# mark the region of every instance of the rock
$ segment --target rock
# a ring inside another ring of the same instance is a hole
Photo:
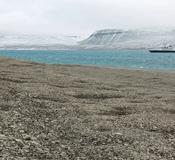
[[[23,130],[19,130],[20,133],[24,134],[26,132]]]
[[[0,140],[8,140],[8,137],[2,134],[0,134]]]
[[[155,126],[153,126],[152,129],[152,131],[157,131],[159,129]]]
[[[36,146],[42,146],[37,142],[35,141],[31,141],[32,144]]]
[[[122,136],[123,134],[118,132],[114,134],[117,135]]]
[[[32,140],[32,137],[28,135],[24,134],[23,137],[24,140],[28,141]]]
[[[61,157],[67,160],[69,159],[66,153],[65,152],[61,152],[61,154],[59,155],[63,156]]]
[[[15,139],[15,140],[22,149],[24,146],[24,144],[22,140],[20,139]]]

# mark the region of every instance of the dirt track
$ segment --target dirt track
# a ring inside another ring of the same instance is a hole
[[[102,160],[106,160],[110,159],[115,160],[174,160],[175,158],[175,73],[136,71],[98,68],[94,67],[69,66],[59,65],[48,65],[18,61],[10,59],[0,58],[0,159],[5,160],[60,160],[64,159],[77,160]]]

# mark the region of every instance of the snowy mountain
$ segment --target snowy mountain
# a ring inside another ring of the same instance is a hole
[[[0,49],[25,49],[29,50],[34,49],[54,50],[61,49],[65,50],[66,49],[139,49],[158,48],[167,45],[171,45],[175,47],[175,30],[171,29],[161,29],[157,30],[153,29],[137,30],[124,30],[110,29],[101,30],[97,31],[91,35],[86,39],[83,40],[82,37],[77,36],[51,35],[42,35],[22,34],[18,34],[0,33]]]
[[[88,38],[84,40],[79,42],[79,44],[85,48],[107,48],[132,49],[142,49],[155,48],[160,47],[166,44],[169,44],[175,46],[175,30],[166,29],[158,30],[123,30],[111,29],[107,29],[105,30],[100,30],[94,33]]]
[[[77,41],[81,40],[81,37],[75,36],[60,36],[40,35],[22,34],[6,34],[2,33],[1,35],[0,33],[0,49],[66,49],[77,44]]]

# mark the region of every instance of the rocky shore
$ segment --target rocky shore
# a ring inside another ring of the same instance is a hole
[[[175,72],[141,71],[137,70],[109,69],[92,67],[57,65],[50,65],[19,61],[5,58],[0,58],[0,160],[88,160],[109,160],[171,160],[175,159]]]

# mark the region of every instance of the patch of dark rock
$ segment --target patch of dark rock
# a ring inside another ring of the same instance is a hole
[[[149,79],[151,80],[160,80],[160,78],[154,77],[152,78]]]
[[[20,79],[25,80],[32,80],[32,78],[23,77],[19,77]]]
[[[119,94],[115,94],[101,93],[80,93],[73,96],[74,97],[80,99],[105,99],[120,98],[124,98],[124,96]]]
[[[2,105],[1,103],[0,108],[0,110],[3,111],[7,111],[11,110],[12,106],[8,105]]]
[[[68,87],[75,88],[87,88],[85,86],[77,85],[71,85],[67,87],[68,89]]]
[[[83,84],[88,82],[84,80],[74,80],[74,82],[78,83],[82,83]]]
[[[164,98],[161,96],[153,96],[153,98],[158,99]]]
[[[8,91],[10,94],[15,95],[19,93],[15,88],[9,87],[8,88],[9,90]]]
[[[30,67],[34,65],[32,64],[11,64],[8,66],[19,67]]]
[[[175,109],[162,109],[163,112],[169,114],[175,114]]]
[[[130,103],[144,103],[148,101],[143,100],[139,100],[135,99],[137,100],[132,99],[134,100],[129,100]]]
[[[132,85],[132,87],[141,88],[145,88],[145,86],[143,85]]]
[[[112,116],[122,116],[129,115],[135,113],[134,108],[126,107],[116,107],[111,110],[109,111],[104,111],[100,113],[99,114],[99,115]]]
[[[111,131],[111,128],[110,128],[106,126],[100,126],[96,129],[100,132],[106,132]]]
[[[175,133],[175,129],[173,127],[169,127],[167,126],[166,128],[164,127],[161,128],[159,127],[154,126],[149,129],[148,130],[148,131],[153,132],[159,133],[165,136],[165,137],[169,137],[169,135],[174,135]]]
[[[102,90],[111,91],[109,90],[114,91],[119,91],[118,87],[110,85],[104,84],[97,84],[97,88],[98,90]]]
[[[175,99],[171,98],[173,99],[167,99],[163,101],[167,103],[171,103],[175,104]]]
[[[69,101],[67,98],[62,98],[54,97],[50,97],[45,95],[41,95],[39,96],[35,96],[33,97],[34,99],[43,100],[51,101],[56,102],[65,103]]]
[[[78,108],[75,112],[79,115],[86,116],[90,114],[87,112],[87,111],[79,109]]]
[[[170,135],[174,135],[175,133],[175,128],[169,127],[165,128],[160,129],[160,133],[161,133],[166,136]]]
[[[36,99],[36,101],[32,101],[34,107],[35,106],[37,108],[45,109],[49,109],[49,106],[47,105],[48,104],[42,101],[39,101],[39,103]]]
[[[13,73],[12,71],[0,71],[0,74]]]
[[[136,93],[141,96],[146,96],[151,94],[149,93],[139,92],[141,93]]]
[[[28,83],[28,81],[18,80],[20,79],[14,79],[10,78],[0,77],[0,80],[11,82],[16,83]]]
[[[48,83],[49,86],[60,88],[69,88],[69,86],[63,85],[52,84]]]

